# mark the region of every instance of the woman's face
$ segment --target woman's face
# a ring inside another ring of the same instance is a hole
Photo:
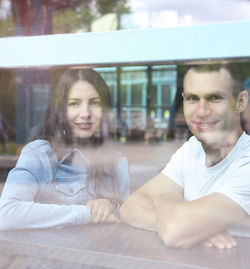
[[[93,136],[99,128],[103,114],[102,110],[102,106],[101,99],[98,93],[91,83],[84,81],[80,80],[73,84],[73,85],[69,91],[67,99],[67,113],[66,111],[67,120],[71,128],[72,132],[74,138],[89,138]]]

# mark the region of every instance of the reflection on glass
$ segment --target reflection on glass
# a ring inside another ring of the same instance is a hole
[[[23,36],[71,33],[97,32],[132,29],[159,28],[164,28],[205,24],[214,23],[250,20],[250,5],[249,1],[223,0],[213,0],[204,2],[196,0],[163,1],[147,0],[114,0],[96,1],[92,0],[88,1],[60,0],[43,1],[41,0],[34,1],[24,0],[2,0],[0,3],[0,36],[14,36],[19,35]]]
[[[113,67],[100,67],[95,69],[103,78],[107,83],[112,102],[111,128],[112,138],[119,140],[133,141],[135,139],[148,142],[161,141],[183,134],[186,127],[182,112],[182,98],[181,94],[182,90],[181,81],[185,66],[163,65],[148,65],[149,66]],[[7,153],[14,154],[13,149],[15,144],[22,145],[26,143],[35,132],[41,120],[41,116],[48,103],[49,96],[58,78],[64,69],[51,68],[46,70],[32,69],[17,69],[15,73],[11,70],[2,70],[0,78],[1,82],[0,96],[2,120],[8,123],[8,142],[6,147],[1,149],[1,153],[5,152],[7,146]],[[244,87],[248,90],[247,82],[249,78],[250,71],[248,62],[240,63],[235,63],[235,67],[245,83]],[[248,131],[248,113],[244,112],[242,118],[242,123]]]

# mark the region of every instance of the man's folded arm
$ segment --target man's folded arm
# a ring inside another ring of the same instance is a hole
[[[160,173],[152,179],[145,184],[131,195],[128,199],[122,206],[120,212],[121,220],[126,223],[136,227],[148,230],[157,231],[156,214],[156,210],[154,204],[154,200],[160,195],[170,192],[180,194],[183,198],[183,189],[173,181],[166,176],[164,174]]]
[[[229,227],[246,217],[246,212],[235,202],[223,194],[219,193],[215,193],[199,199],[191,201],[183,201],[183,189],[173,181],[163,174],[159,174],[134,193],[131,196],[123,205],[121,209],[121,217],[122,221],[136,227],[150,230],[157,231],[166,245],[174,247],[189,247],[213,235],[223,232]]]
[[[237,204],[232,200],[226,196],[220,193],[214,193],[205,197],[196,200],[183,202],[176,194],[167,193],[156,198],[154,204],[156,211],[157,221],[156,219],[158,233],[166,245],[174,247],[189,247],[213,235],[224,232],[228,228],[243,219],[247,216],[246,212]]]

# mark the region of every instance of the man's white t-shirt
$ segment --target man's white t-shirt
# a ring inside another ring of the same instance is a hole
[[[193,136],[173,155],[170,161],[163,170],[162,173],[181,186],[184,190],[184,200],[189,201],[194,200],[216,192],[221,193],[230,198],[245,210],[248,215],[250,215],[250,135],[248,135],[244,132],[239,139],[237,143],[228,155],[219,163],[211,167],[207,167],[205,164],[205,153],[200,142]]]

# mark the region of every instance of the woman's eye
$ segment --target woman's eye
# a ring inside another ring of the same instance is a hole
[[[90,103],[91,105],[99,107],[100,105],[101,107],[101,101],[97,100],[91,100]]]
[[[69,102],[68,105],[70,107],[74,107],[78,106],[79,103],[77,102]]]

